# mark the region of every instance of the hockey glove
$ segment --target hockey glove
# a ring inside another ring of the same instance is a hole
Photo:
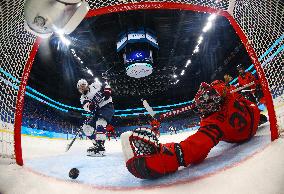
[[[178,167],[184,165],[183,156],[180,146],[176,143],[160,144],[157,137],[155,132],[150,129],[146,128],[136,128],[133,132],[129,131],[122,134],[121,137],[122,147],[124,155],[126,162],[126,166],[129,172],[138,178],[145,179],[151,179],[158,178],[171,173],[177,171]]]
[[[96,110],[98,107],[98,103],[97,103],[94,101],[87,101],[87,99],[84,103],[83,108],[85,111],[90,112],[96,112]]]
[[[106,85],[104,89],[104,100],[108,100],[110,98],[112,91],[109,85]]]

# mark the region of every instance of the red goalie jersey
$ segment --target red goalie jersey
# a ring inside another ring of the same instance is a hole
[[[122,138],[123,151],[126,159],[126,165],[130,173],[139,178],[146,179],[150,179],[157,178],[176,171],[179,166],[186,166],[202,162],[207,156],[211,149],[221,141],[236,143],[246,141],[255,135],[258,126],[260,114],[259,110],[255,104],[243,98],[238,98],[228,92],[228,89],[222,81],[216,81],[211,84],[202,83],[201,87],[195,97],[195,101],[201,116],[200,128],[197,132],[179,143],[175,143],[159,144],[156,136],[154,136],[150,129],[139,128],[131,132],[126,133],[121,136]]]

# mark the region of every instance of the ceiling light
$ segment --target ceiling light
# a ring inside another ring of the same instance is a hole
[[[203,30],[201,31],[206,32],[212,27],[212,22],[210,21],[208,21],[206,25],[203,29]]]
[[[88,69],[87,72],[88,73],[93,76],[93,75],[92,71]]]
[[[173,77],[176,78],[177,78],[177,75],[174,74]]]
[[[71,41],[66,38],[63,34],[59,34],[59,39],[60,37],[61,42],[68,46],[71,44]]]
[[[203,40],[203,37],[201,35],[198,40],[198,44],[201,44]]]
[[[218,16],[216,14],[212,14],[208,17],[208,21],[212,21]]]
[[[187,66],[191,64],[191,60],[189,58],[189,61],[188,59],[185,67],[189,67]]]
[[[195,53],[199,52],[199,47],[196,47],[194,51],[192,52]]]
[[[186,70],[182,70],[181,74],[179,75],[184,75],[185,71]]]

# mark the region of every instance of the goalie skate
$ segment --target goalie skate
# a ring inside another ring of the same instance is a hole
[[[101,146],[95,145],[87,149],[87,156],[94,157],[101,157],[105,156],[105,148]]]

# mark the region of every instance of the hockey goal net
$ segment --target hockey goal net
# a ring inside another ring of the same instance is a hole
[[[255,0],[244,0],[240,1],[234,0],[155,0],[146,0],[142,1],[138,0],[87,0],[91,8],[88,16],[92,16],[106,13],[131,10],[146,9],[181,9],[199,11],[220,14],[228,18],[231,23],[240,37],[254,63],[255,68],[263,86],[263,89],[268,102],[268,114],[270,118],[272,140],[276,139],[283,128],[284,122],[284,111],[282,111],[284,106],[283,94],[284,78],[283,74],[284,22],[284,3],[280,0],[261,1]],[[24,18],[23,14],[24,0],[1,0],[0,5],[0,43],[1,47],[0,52],[0,99],[1,103],[0,110],[0,160],[4,158],[9,158],[21,165],[23,164],[21,150],[21,132],[23,101],[25,93],[25,89],[34,57],[38,47],[38,39],[34,36],[28,33],[24,28]]]

